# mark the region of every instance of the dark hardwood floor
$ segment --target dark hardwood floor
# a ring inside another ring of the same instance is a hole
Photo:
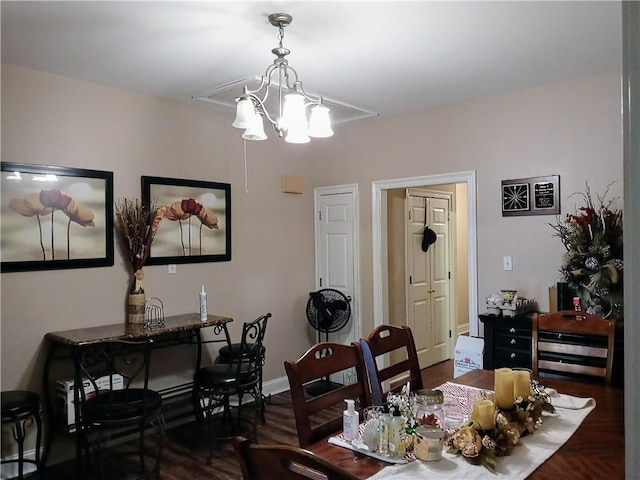
[[[162,480],[241,480],[240,469],[230,442],[219,444],[215,451],[212,465],[206,465],[209,448],[206,432],[194,423],[189,423],[167,430],[167,441],[162,455],[161,476]],[[266,424],[258,423],[257,439],[260,444],[284,444],[297,445],[297,436],[289,392],[284,392],[271,397],[266,409]],[[423,370],[422,374],[425,388],[432,388],[452,379],[453,375],[453,360],[448,360]],[[74,463],[71,462],[50,467],[46,473],[47,480],[68,480],[74,478]],[[109,479],[124,480],[122,473],[113,468]],[[114,448],[125,450],[129,445],[125,444]]]

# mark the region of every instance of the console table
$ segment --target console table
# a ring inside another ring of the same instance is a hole
[[[480,314],[479,319],[484,325],[484,336],[485,344],[483,360],[483,368],[489,370],[505,367],[512,368],[532,368],[532,314],[526,314],[509,317],[498,315]]]
[[[200,332],[202,328],[219,326],[232,321],[231,317],[208,315],[207,321],[201,321],[199,312],[175,316],[166,317],[164,325],[160,327],[145,328],[142,324],[127,324],[126,322],[110,325],[46,333],[44,338],[47,350],[43,372],[43,383],[44,407],[45,411],[44,448],[41,461],[44,468],[51,448],[54,432],[54,424],[55,410],[52,397],[52,391],[55,387],[52,383],[52,366],[55,360],[64,360],[69,361],[74,358],[84,349],[91,348],[103,343],[115,340],[132,340],[146,338],[153,338],[153,349],[187,344],[196,345],[196,361],[194,367],[194,371],[200,367],[202,355],[202,341]],[[191,383],[163,389],[160,393],[166,398],[174,397],[179,392],[188,393],[190,400],[191,390]]]

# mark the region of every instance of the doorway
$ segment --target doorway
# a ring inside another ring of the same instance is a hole
[[[457,173],[379,181],[372,183],[372,225],[373,275],[373,302],[374,328],[385,323],[389,323],[389,298],[390,284],[388,267],[389,263],[389,248],[387,235],[388,201],[387,195],[391,190],[421,187],[431,187],[447,184],[462,185],[466,186],[466,224],[468,245],[467,250],[467,265],[468,311],[459,313],[466,313],[469,334],[474,336],[478,336],[477,303],[477,284],[476,189],[476,171],[470,171]],[[456,332],[451,332],[454,337]],[[454,355],[452,350],[449,355]]]

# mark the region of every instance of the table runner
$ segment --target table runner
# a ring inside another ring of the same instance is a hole
[[[574,433],[586,417],[595,407],[595,400],[591,398],[581,398],[560,394],[554,390],[548,389],[552,404],[557,409],[555,414],[544,415],[542,427],[533,434],[521,438],[519,443],[513,450],[510,456],[499,457],[495,475],[481,466],[471,464],[461,456],[443,452],[442,461],[430,463],[417,460],[403,465],[387,466],[368,480],[379,480],[391,478],[395,480],[414,480],[420,478],[427,478],[431,480],[469,480],[490,478],[495,479],[521,480],[527,477],[562,446]],[[455,396],[459,399],[465,413],[468,413],[469,405],[465,405],[473,396],[477,396],[482,390],[448,382],[438,387],[446,395]]]

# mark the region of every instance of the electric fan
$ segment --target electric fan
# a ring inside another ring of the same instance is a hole
[[[350,299],[338,290],[326,288],[311,293],[306,307],[306,312],[307,318],[312,327],[318,331],[318,343],[322,342],[322,333],[324,332],[325,341],[329,340],[329,333],[335,332],[345,327],[349,320],[351,315]],[[308,394],[316,396],[336,388],[342,385],[330,381],[328,377],[323,381],[307,387]]]

